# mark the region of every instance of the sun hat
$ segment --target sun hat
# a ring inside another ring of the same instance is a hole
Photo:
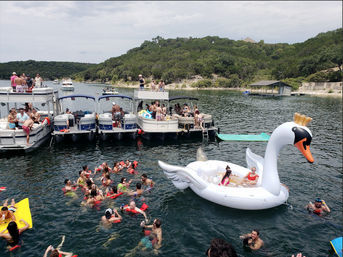
[[[13,72],[12,75],[16,75],[16,72]]]

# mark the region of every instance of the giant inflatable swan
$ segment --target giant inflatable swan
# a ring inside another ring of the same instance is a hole
[[[202,160],[193,162],[184,167],[170,165],[161,161],[157,162],[166,175],[178,189],[184,189],[189,187],[198,195],[208,200],[224,206],[238,209],[253,210],[268,209],[282,204],[287,200],[289,195],[288,188],[284,185],[280,183],[277,167],[277,157],[282,147],[288,144],[294,144],[311,164],[314,160],[310,151],[310,145],[312,138],[311,132],[306,126],[312,119],[303,115],[296,113],[293,122],[287,122],[281,125],[274,130],[268,142],[264,158],[253,153],[247,147],[246,154],[247,168],[228,162],[213,160],[205,160],[203,155]],[[229,165],[233,174],[242,179],[249,172],[251,167],[256,167],[256,171],[259,175],[258,183],[254,186],[244,186],[240,185],[236,186],[223,186],[218,185],[227,165]]]

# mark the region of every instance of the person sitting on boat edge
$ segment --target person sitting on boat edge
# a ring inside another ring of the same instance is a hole
[[[244,177],[244,182],[249,185],[256,185],[258,181],[259,177],[259,176],[256,172],[256,167],[252,167],[250,172]]]
[[[17,123],[18,123],[17,117],[17,113],[15,109],[16,108],[11,108],[11,109],[8,116],[8,123],[9,129],[11,129],[15,130],[16,124]]]
[[[308,205],[306,205],[307,210],[311,211],[315,214],[320,215],[324,213],[325,212],[330,213],[331,211],[330,209],[325,202],[325,201],[319,198],[317,198],[316,197],[314,205],[311,201]]]
[[[19,113],[17,113],[17,117],[16,117],[18,121],[18,128],[21,129],[23,124],[25,121],[25,120],[29,119],[29,116],[24,112],[24,108],[20,108],[19,111]]]
[[[253,250],[257,250],[261,248],[264,244],[263,240],[259,237],[260,234],[258,230],[256,229],[252,230],[252,232],[241,236],[240,235],[240,239],[243,239],[243,246],[248,247]]]
[[[23,219],[20,219],[20,222],[22,222],[26,225],[25,226],[19,229],[18,228],[17,223],[14,221],[9,222],[7,228],[0,232],[0,237],[4,238],[7,242],[7,248],[11,251],[15,249],[16,248],[21,246],[20,234],[21,234],[26,230],[29,228],[29,224]],[[8,231],[8,233],[4,233],[7,229]]]
[[[34,123],[35,123],[39,124],[41,121],[41,116],[34,107],[32,110],[32,115],[35,119]]]
[[[205,255],[209,257],[220,257],[224,256],[229,257],[237,257],[237,254],[233,246],[229,243],[222,239],[218,238],[215,238],[211,240],[211,244],[209,248],[207,250]]]

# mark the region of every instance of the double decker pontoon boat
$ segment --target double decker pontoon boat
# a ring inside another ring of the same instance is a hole
[[[53,120],[53,116],[56,111],[55,99],[58,97],[58,92],[53,89],[48,87],[44,88],[33,88],[31,93],[23,93],[13,92],[12,87],[0,87],[0,101],[1,105],[0,126],[0,152],[6,153],[13,152],[29,152],[37,148],[45,142],[50,136],[52,127],[50,122]],[[46,111],[40,113],[45,113],[47,118],[43,122],[35,123],[29,133],[29,144],[27,144],[27,135],[23,129],[16,127],[12,130],[9,126],[8,117],[11,108],[19,109],[19,107],[24,106],[25,103],[32,103],[33,107],[39,110],[46,109]]]

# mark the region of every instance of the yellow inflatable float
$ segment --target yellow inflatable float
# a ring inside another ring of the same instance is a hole
[[[24,219],[29,225],[29,228],[32,228],[33,226],[30,208],[29,205],[29,200],[30,199],[26,198],[15,204],[16,209],[17,208],[14,214],[16,218],[16,221],[18,228],[19,229],[25,226],[26,225],[22,222],[20,222],[20,219]],[[0,227],[0,231],[2,231],[7,228],[8,224],[11,220],[12,219],[6,219],[4,223],[1,222]],[[0,211],[1,209],[4,206],[0,206]]]

